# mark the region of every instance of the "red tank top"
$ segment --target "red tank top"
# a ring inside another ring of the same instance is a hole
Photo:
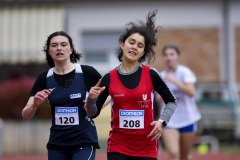
[[[108,152],[116,152],[127,155],[131,156],[144,157],[150,157],[157,158],[158,145],[157,141],[152,141],[147,136],[151,131],[153,127],[149,124],[154,121],[153,101],[152,103],[154,89],[153,88],[151,79],[150,74],[150,68],[144,65],[142,67],[141,79],[137,87],[133,89],[129,89],[124,86],[120,80],[119,76],[116,69],[112,70],[110,73],[110,82],[109,93],[112,99],[111,124],[111,129],[108,142]]]

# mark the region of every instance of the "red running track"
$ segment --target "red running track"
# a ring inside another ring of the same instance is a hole
[[[202,155],[194,154],[193,157],[194,160],[240,160],[240,155],[227,155],[223,153],[218,153],[220,154],[214,154]],[[2,160],[47,160],[47,156],[45,155],[20,155],[18,156],[7,156],[2,158]],[[97,157],[96,160],[106,160],[106,154],[104,153],[97,153]],[[159,156],[159,160],[167,160],[167,158],[166,154],[162,154]]]

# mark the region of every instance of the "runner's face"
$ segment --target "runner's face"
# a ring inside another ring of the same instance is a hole
[[[70,56],[72,52],[72,48],[70,46],[68,38],[64,36],[56,36],[51,39],[49,49],[49,53],[53,60],[59,62],[67,61],[69,60],[70,62]]]
[[[144,37],[138,33],[135,33],[131,35],[125,40],[125,42],[120,45],[122,46],[120,46],[123,52],[123,55],[122,60],[124,60],[124,59],[129,62],[138,62],[139,59],[144,55],[144,51],[145,45]]]
[[[176,51],[174,49],[168,48],[168,50],[167,48],[163,54],[163,57],[166,65],[168,66],[166,67],[175,67],[177,65],[179,56],[178,55]]]

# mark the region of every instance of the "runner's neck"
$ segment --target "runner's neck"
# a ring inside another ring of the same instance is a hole
[[[141,65],[137,62],[138,63],[123,63],[125,62],[121,63],[119,67],[118,68],[121,73],[131,73],[137,70],[137,68]]]
[[[68,63],[58,64],[56,63],[54,68],[54,72],[57,74],[62,75],[69,73],[75,69],[75,64],[70,62]]]

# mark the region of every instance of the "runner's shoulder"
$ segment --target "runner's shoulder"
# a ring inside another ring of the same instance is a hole
[[[48,72],[49,71],[45,71],[45,72],[40,73],[37,78],[35,82],[42,83],[46,83],[46,79]]]
[[[90,77],[94,79],[98,79],[97,80],[101,78],[101,75],[94,67],[86,65],[81,65],[81,66],[83,73],[84,74],[88,77]]]
[[[178,68],[178,70],[185,73],[188,72],[192,72],[192,70],[188,67],[184,65],[179,65]]]
[[[48,71],[46,71],[42,73],[38,75],[38,76],[32,88],[30,96],[34,96],[37,92],[42,90],[46,88],[46,78]]]
[[[152,78],[156,79],[154,78],[160,79],[158,78],[162,79],[162,77],[159,71],[155,68],[152,68],[151,66],[150,70],[150,74],[151,78]]]
[[[81,65],[81,67],[84,73],[85,70],[85,72],[92,71],[97,71],[94,67],[87,65]]]

